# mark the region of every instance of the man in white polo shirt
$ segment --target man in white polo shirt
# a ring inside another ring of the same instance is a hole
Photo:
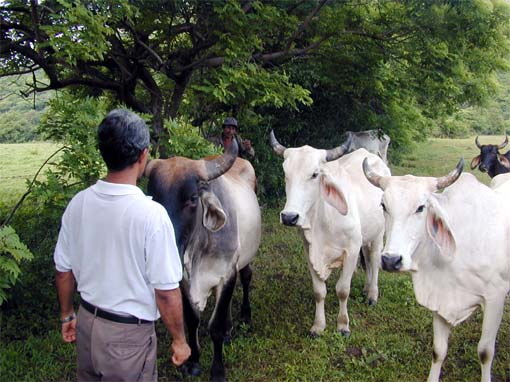
[[[84,381],[157,381],[156,354],[156,338],[154,323],[160,316],[172,337],[171,360],[177,366],[183,364],[191,353],[184,334],[182,303],[179,285],[182,276],[182,268],[175,240],[173,226],[164,208],[144,195],[136,185],[145,167],[148,155],[149,133],[144,121],[132,112],[118,109],[109,113],[98,128],[99,149],[108,169],[105,179],[82,191],[73,198],[65,210],[54,256],[63,341],[77,343],[77,380]],[[75,284],[81,296],[81,305],[76,318],[73,307]]]

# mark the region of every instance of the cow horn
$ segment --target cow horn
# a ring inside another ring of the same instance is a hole
[[[480,150],[482,147],[480,144],[478,140],[478,136],[476,136],[475,141],[475,143]]]
[[[283,156],[283,154],[286,149],[286,147],[285,147],[278,142],[276,138],[273,130],[271,130],[270,135],[270,143],[273,149],[278,155]]]
[[[343,144],[336,148],[327,150],[326,159],[327,162],[335,160],[339,158],[345,154],[349,149],[350,146],[352,142],[352,137],[350,134],[347,139]]]
[[[499,145],[498,144],[498,149],[501,149],[505,147],[508,143],[508,137],[509,136],[505,135],[505,141]]]
[[[365,176],[370,183],[379,188],[380,188],[380,184],[381,176],[376,173],[371,169],[369,164],[368,163],[368,158],[366,157],[363,161],[362,165]]]
[[[437,181],[436,186],[438,190],[441,189],[445,188],[452,184],[458,179],[461,174],[463,170],[464,162],[463,158],[461,158],[458,163],[455,169],[451,171],[448,175],[438,178],[437,177]]]
[[[214,179],[222,175],[230,169],[234,163],[237,157],[238,153],[238,144],[234,138],[229,148],[225,150],[223,155],[214,158],[210,160],[205,160],[206,178],[204,181],[209,181]]]

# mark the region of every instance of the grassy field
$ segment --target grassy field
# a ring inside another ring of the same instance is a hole
[[[31,181],[39,168],[52,153],[59,149],[55,144],[47,142],[35,142],[33,143],[11,144],[0,144],[0,201],[7,203],[11,203],[23,194],[27,188],[27,178]]]
[[[380,273],[380,297],[377,306],[369,307],[362,293],[365,272],[358,270],[353,279],[349,308],[351,323],[351,336],[345,339],[335,331],[338,303],[333,289],[340,272],[336,270],[328,281],[328,294],[326,302],[327,330],[318,340],[306,336],[314,316],[314,299],[310,277],[303,256],[302,243],[297,230],[279,225],[278,216],[280,208],[263,209],[263,235],[261,247],[253,265],[252,303],[253,327],[235,325],[234,339],[224,350],[229,381],[275,381],[410,382],[425,381],[429,372],[432,350],[432,318],[430,313],[415,302],[410,276]],[[35,335],[19,333],[20,339],[1,344],[0,351],[0,381],[58,381],[74,379],[74,347],[60,342],[56,319],[58,310],[55,303],[55,315],[48,318],[46,332]],[[465,159],[467,172],[471,160],[477,153],[473,138],[463,140],[434,139],[422,144],[397,167],[392,168],[395,175],[406,174],[441,176],[454,168],[460,157]],[[447,359],[443,367],[442,382],[476,381],[481,378],[476,348],[480,334],[481,314],[478,312],[452,332]],[[510,311],[507,303],[504,319],[499,332],[493,368],[493,382],[510,382]],[[160,322],[157,327],[159,335],[159,381],[182,380],[182,376],[168,361],[169,340]],[[183,379],[187,381],[207,380],[212,356],[211,342],[207,335],[206,323],[213,304],[211,300],[200,331],[203,351],[201,362],[203,371],[202,378]],[[239,287],[234,294],[233,312],[235,320],[239,316],[241,292]],[[1,189],[1,197],[24,188],[13,185],[20,179],[12,178],[12,188]],[[482,143],[501,142],[503,137],[480,137]],[[23,304],[33,305],[35,301],[22,302],[16,317],[23,319]],[[474,172],[484,184],[490,181],[487,175]],[[38,166],[26,170],[30,175],[36,171]],[[11,154],[10,160],[16,163],[17,154]]]

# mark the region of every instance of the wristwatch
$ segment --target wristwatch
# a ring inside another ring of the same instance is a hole
[[[65,318],[60,319],[60,323],[62,324],[70,322],[76,319],[76,315],[74,312],[68,316],[64,317]]]

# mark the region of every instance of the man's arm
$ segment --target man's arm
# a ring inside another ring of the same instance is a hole
[[[250,140],[243,140],[240,135],[236,135],[237,143],[238,143],[239,155],[240,156],[245,159],[253,159],[255,153]]]
[[[157,305],[163,321],[165,325],[172,337],[172,342],[171,349],[173,354],[171,360],[176,366],[180,366],[189,358],[191,351],[186,341],[184,330],[182,298],[181,293],[179,288],[169,290],[165,290],[155,289],[156,299]]]
[[[55,281],[56,285],[60,309],[60,317],[62,324],[61,331],[63,340],[66,342],[74,342],[76,338],[76,322],[73,304],[73,298],[75,287],[75,279],[72,271],[64,272],[56,271]]]

